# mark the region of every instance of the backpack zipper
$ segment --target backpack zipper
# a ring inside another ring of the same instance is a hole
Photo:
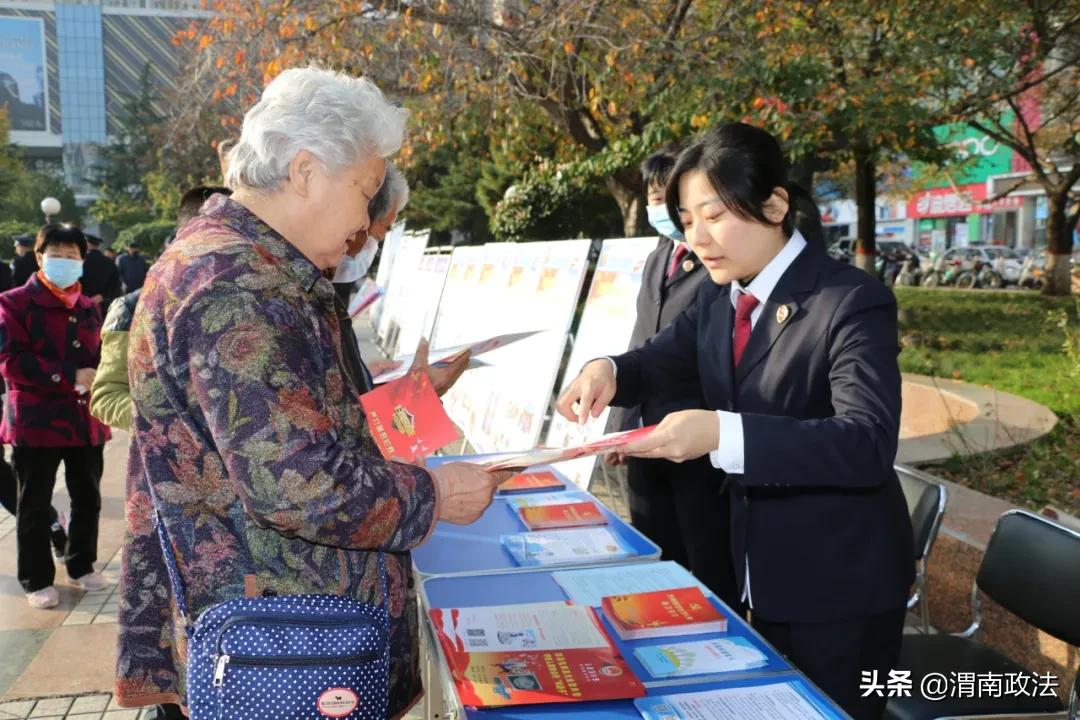
[[[308,657],[278,658],[249,656],[231,656],[227,654],[221,654],[216,658],[213,682],[213,687],[222,687],[227,667],[231,664],[241,666],[292,667],[321,666],[356,665],[372,662],[379,659],[381,653],[369,652],[364,654],[343,657],[339,656],[329,657]]]
[[[292,615],[280,613],[278,614],[233,616],[224,622],[217,632],[215,647],[217,653],[213,681],[214,687],[221,687],[224,681],[225,670],[228,664],[280,666],[332,665],[357,664],[377,659],[381,653],[370,652],[359,655],[347,656],[307,658],[303,657],[287,658],[262,658],[246,656],[233,657],[221,650],[224,633],[231,627],[238,624],[257,624],[286,625],[304,627],[341,627],[378,628],[372,620],[353,620],[346,618],[311,618],[301,620]]]

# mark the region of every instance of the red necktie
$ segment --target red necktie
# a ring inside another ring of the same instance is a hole
[[[666,277],[669,279],[673,277],[682,260],[689,252],[687,245],[684,243],[679,243],[676,247],[667,271]]]
[[[741,292],[737,300],[735,315],[735,323],[733,352],[734,366],[737,368],[750,338],[752,329],[751,317],[753,311],[759,303],[757,298],[746,292]]]

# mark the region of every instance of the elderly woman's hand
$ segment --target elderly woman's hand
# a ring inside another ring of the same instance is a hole
[[[466,350],[453,357],[450,361],[433,365],[429,363],[429,342],[423,338],[418,345],[410,371],[420,369],[427,373],[436,392],[441,398],[456,382],[468,367],[470,359],[470,353]]]
[[[437,485],[439,502],[437,519],[457,524],[470,524],[479,518],[491,503],[493,495],[498,485],[515,473],[509,472],[489,472],[479,465],[460,462],[451,462],[432,469],[431,474]]]

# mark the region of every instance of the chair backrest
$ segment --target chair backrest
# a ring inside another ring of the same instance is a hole
[[[1001,515],[982,560],[976,579],[976,586],[997,603],[1037,628],[1073,646],[1080,646],[1080,534],[1027,511],[1013,510]]]
[[[913,530],[916,560],[922,560],[928,555],[938,532],[947,497],[944,485],[934,482],[932,476],[911,469],[898,466],[896,469],[907,504]]]

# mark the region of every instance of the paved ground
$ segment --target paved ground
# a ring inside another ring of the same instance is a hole
[[[115,652],[116,610],[114,588],[88,595],[70,585],[61,567],[58,571],[57,586],[61,593],[60,607],[46,611],[30,609],[15,578],[15,540],[13,519],[5,515],[0,523],[0,720],[31,718],[84,718],[88,720],[139,720],[141,711],[124,710],[113,706],[111,693]],[[983,447],[1048,431],[1055,419],[1037,406],[979,388],[949,382],[943,387],[918,378],[909,378],[912,382],[906,393],[905,437],[901,448],[922,460],[936,452],[950,453],[957,442]],[[102,483],[103,505],[99,550],[100,568],[115,581],[123,530],[123,481],[129,437],[118,431],[106,450],[105,472]],[[593,486],[600,498],[619,511],[625,508],[617,484],[598,483]],[[378,357],[367,327],[358,324],[364,357]],[[932,406],[943,403],[952,421],[911,410],[919,405]],[[69,503],[62,483],[58,483],[56,506],[65,511]],[[955,498],[950,504],[950,513],[963,513]]]

